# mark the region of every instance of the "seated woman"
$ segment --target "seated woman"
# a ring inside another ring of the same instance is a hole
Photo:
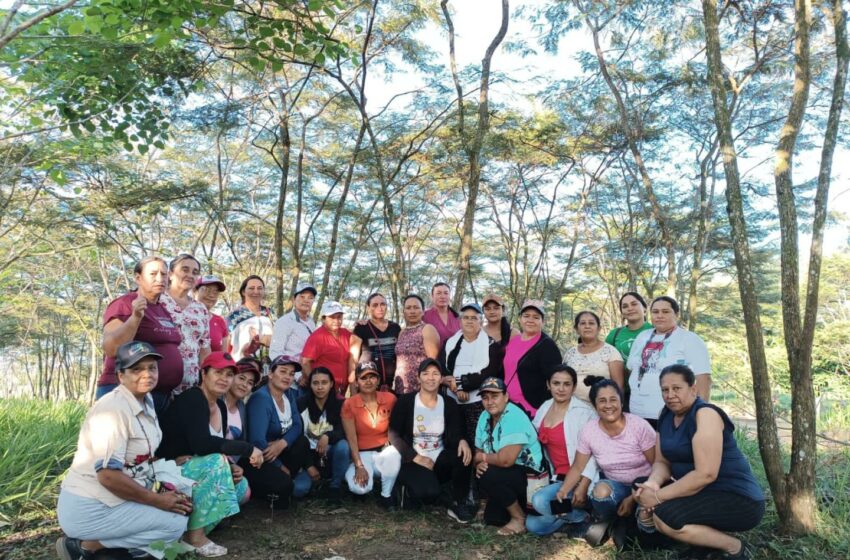
[[[744,541],[726,533],[747,531],[759,525],[765,510],[765,497],[746,458],[738,448],[733,434],[734,426],[724,411],[697,396],[696,377],[692,369],[684,365],[671,365],[661,371],[660,383],[665,405],[659,418],[659,430],[655,461],[649,478],[635,493],[640,504],[653,515],[651,519],[641,518],[638,525],[641,529],[649,530],[653,527],[668,537],[698,547],[721,551],[724,558],[750,558],[750,552]]]
[[[115,368],[119,384],[95,403],[82,424],[72,465],[62,483],[57,508],[58,523],[66,536],[57,541],[56,548],[60,558],[66,560],[91,559],[99,549],[141,549],[157,541],[176,542],[186,529],[189,515],[193,509],[192,498],[175,491],[157,492],[152,462],[153,453],[160,443],[161,434],[150,393],[158,382],[158,361],[162,358],[149,343],[132,341],[119,346],[115,358]]]
[[[294,480],[294,494],[297,499],[308,494],[314,482],[321,480],[322,470],[331,477],[327,496],[330,503],[338,504],[341,499],[341,487],[344,476],[351,462],[350,451],[342,426],[341,415],[342,402],[336,398],[333,375],[328,369],[320,366],[311,371],[308,379],[306,392],[299,397],[297,404],[304,428],[304,433],[309,443],[311,460],[310,466],[298,474]]]
[[[201,365],[200,385],[183,392],[171,404],[161,419],[163,439],[157,451],[157,457],[175,460],[181,467],[181,474],[198,482],[193,488],[194,506],[184,541],[194,547],[197,554],[206,557],[227,555],[227,549],[212,542],[205,534],[220,521],[239,512],[239,503],[247,493],[248,487],[240,467],[230,463],[225,455],[246,456],[256,466],[262,465],[263,459],[261,451],[246,441],[225,439],[224,435],[228,432],[226,406],[221,399],[231,387],[237,367],[230,355],[223,352],[209,353]]]
[[[415,502],[433,502],[440,496],[440,483],[451,481],[453,502],[448,511],[449,517],[461,523],[469,523],[475,516],[465,502],[469,491],[472,454],[468,443],[465,439],[463,420],[458,406],[453,399],[445,398],[438,393],[441,384],[442,370],[438,361],[429,358],[422,361],[419,367],[419,392],[402,395],[398,400],[390,418],[389,437],[391,443],[401,455],[402,463],[398,479]]]
[[[580,433],[574,461],[556,497],[559,502],[569,498],[569,493],[576,488],[590,459],[595,459],[598,467],[606,477],[598,481],[590,495],[593,518],[605,529],[619,516],[626,517],[634,513],[635,500],[631,493],[631,486],[637,478],[649,476],[655,457],[655,433],[649,423],[637,416],[623,412],[623,392],[613,380],[590,377],[585,382],[594,382],[589,393],[599,419],[585,424]]]
[[[297,405],[292,387],[295,372],[301,370],[301,365],[287,356],[279,356],[271,362],[267,383],[252,394],[246,406],[248,421],[248,440],[263,451],[264,462],[260,468],[242,464],[254,497],[261,497],[269,500],[272,507],[287,508],[293,489],[292,478],[311,465],[309,445],[303,433],[301,416],[297,412]]]
[[[226,407],[227,419],[227,430],[225,434],[225,439],[247,441],[247,414],[244,399],[248,396],[259,381],[261,375],[258,362],[252,358],[244,358],[236,362],[237,371],[230,389],[222,399]],[[250,487],[247,493],[239,499],[241,505],[250,499]],[[231,462],[241,470],[237,465],[239,456],[229,456]]]
[[[572,511],[561,515],[553,515],[551,504],[567,475],[575,464],[580,431],[588,422],[599,420],[592,407],[574,396],[578,373],[568,365],[562,363],[551,370],[546,386],[553,397],[544,402],[533,420],[542,447],[551,469],[552,481],[550,485],[535,492],[532,497],[532,506],[539,515],[526,517],[526,526],[529,531],[540,536],[550,535],[569,524],[568,531],[571,536],[583,536],[588,515],[584,509],[587,503],[588,491],[592,490],[599,476],[595,460],[590,458],[581,473],[580,479],[574,490],[567,497],[571,502]]]
[[[401,465],[401,455],[388,441],[388,432],[391,414],[397,398],[392,393],[378,391],[379,377],[376,365],[371,362],[357,364],[355,375],[358,392],[344,402],[341,413],[342,423],[350,449],[352,462],[347,471],[345,477],[350,491],[359,495],[365,495],[372,490],[375,477],[381,479],[381,490],[379,504],[385,509],[393,511],[396,505],[392,495],[393,487]]]
[[[485,410],[480,417],[476,431],[474,463],[482,495],[488,498],[484,513],[484,523],[500,526],[499,535],[515,535],[525,531],[525,515],[527,484],[527,474],[539,474],[544,472],[542,450],[533,425],[522,409],[509,401],[504,380],[489,376],[482,384],[479,390]]]

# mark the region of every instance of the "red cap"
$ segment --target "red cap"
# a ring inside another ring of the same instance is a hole
[[[238,370],[238,366],[229,353],[221,351],[216,351],[210,353],[203,361],[201,365],[201,369],[204,369],[208,367],[213,367],[219,369],[232,368],[235,374]]]

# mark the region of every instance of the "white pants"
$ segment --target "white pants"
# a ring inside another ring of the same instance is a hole
[[[351,492],[360,495],[364,495],[372,491],[374,478],[381,478],[381,496],[390,497],[395,482],[400,470],[401,462],[401,457],[398,451],[391,445],[380,451],[366,451],[359,454],[364,467],[368,474],[368,478],[365,486],[361,486],[355,482],[355,466],[353,462],[346,471],[345,478]]]

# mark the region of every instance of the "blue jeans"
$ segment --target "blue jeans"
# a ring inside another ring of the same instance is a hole
[[[617,515],[617,510],[621,502],[626,498],[631,495],[631,486],[620,482],[608,479],[602,479],[597,482],[596,489],[601,485],[607,485],[611,490],[611,494],[604,498],[595,498],[592,491],[589,494],[589,500],[592,505],[593,511],[593,517],[598,521],[609,521],[615,519]]]
[[[550,508],[550,501],[558,500],[556,494],[562,486],[562,482],[555,482],[537,491],[532,497],[532,506],[539,516],[529,515],[526,519],[526,527],[528,531],[539,536],[545,536],[553,533],[568,523],[580,523],[586,521],[588,515],[584,510],[576,509],[568,513],[559,515],[553,515]],[[567,500],[571,500],[573,496],[572,490],[567,496]]]
[[[330,469],[331,475],[329,487],[333,489],[340,489],[346,472],[351,462],[350,452],[350,448],[347,440],[341,439],[340,441],[328,446],[327,456],[330,460]],[[307,495],[310,491],[312,487],[312,479],[305,469],[297,474],[293,481],[293,496],[296,498],[301,498]]]

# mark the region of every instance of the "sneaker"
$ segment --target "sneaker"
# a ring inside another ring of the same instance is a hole
[[[752,551],[746,541],[742,539],[739,539],[741,543],[741,547],[738,553],[733,554],[729,553],[724,553],[719,557],[724,559],[739,560],[748,560],[752,558]]]
[[[392,496],[389,497],[379,496],[378,501],[378,505],[383,509],[388,512],[393,512],[397,511],[397,508],[395,500]]]
[[[61,560],[88,560],[94,557],[93,553],[82,548],[80,540],[62,536],[56,542],[56,550],[58,555]]]
[[[449,517],[462,524],[466,524],[474,520],[475,514],[470,507],[465,504],[458,504],[451,506],[446,510]]]
[[[566,534],[569,538],[576,539],[583,539],[587,533],[590,523],[586,521],[582,522],[574,523],[566,523],[557,531]]]

